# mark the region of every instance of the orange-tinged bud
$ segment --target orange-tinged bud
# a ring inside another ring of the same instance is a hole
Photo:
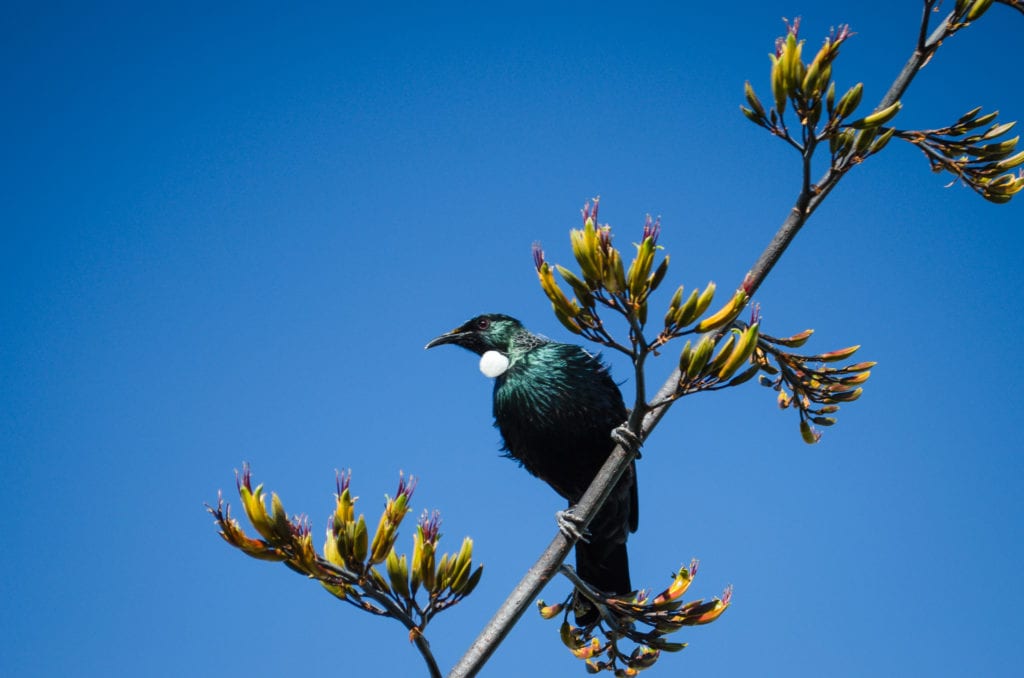
[[[742,289],[736,292],[731,300],[717,312],[711,316],[703,319],[694,329],[698,332],[705,332],[715,330],[720,328],[735,320],[746,304],[749,297]]]
[[[713,608],[703,613],[696,618],[695,623],[701,625],[713,622],[722,615],[729,605],[721,600],[715,600]]]
[[[558,615],[564,608],[564,603],[559,603],[549,606],[544,604],[543,600],[538,600],[537,605],[539,612],[543,619],[550,619]]]
[[[651,668],[660,656],[660,650],[665,648],[666,645],[680,645],[685,647],[685,643],[675,644],[658,642],[658,649],[645,646],[639,646],[631,653],[630,660],[630,667],[640,670]]]
[[[809,361],[832,362],[842,360],[851,356],[860,348],[860,345],[855,345],[849,347],[816,355],[808,358]]]
[[[849,373],[853,372],[857,372],[870,369],[877,365],[877,361],[867,361],[849,365],[841,369],[840,371]]]
[[[676,600],[682,596],[690,586],[692,582],[691,570],[687,567],[681,567],[669,588],[655,598],[652,602],[653,605]]]
[[[580,659],[587,659],[592,657],[601,651],[601,645],[599,639],[595,637],[593,637],[590,642],[577,648],[570,648],[573,655]]]

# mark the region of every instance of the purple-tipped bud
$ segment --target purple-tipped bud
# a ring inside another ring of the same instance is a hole
[[[855,35],[848,24],[841,24],[838,29],[832,28],[830,31],[829,39],[833,44],[837,44]]]
[[[798,37],[799,28],[801,20],[801,17],[797,17],[791,22],[785,18],[783,20],[786,25],[786,35],[776,38],[775,43],[775,57],[781,57],[783,52],[783,48],[786,43],[786,38],[791,34],[794,38]]]
[[[396,493],[396,498],[403,495],[405,496],[407,500],[411,498],[417,484],[417,480],[414,476],[410,475],[407,482],[403,474],[400,470],[400,479],[398,489]]]
[[[429,514],[425,509],[418,523],[419,526],[422,531],[424,541],[432,543],[436,541],[440,535],[440,531],[441,519],[440,512],[436,510]]]
[[[651,216],[647,214],[643,232],[642,242],[650,238],[655,245],[660,234],[660,217],[652,220]]]
[[[336,484],[338,496],[342,495],[345,491],[349,489],[351,478],[351,469],[348,469],[343,472],[336,470]]]
[[[593,200],[586,203],[581,211],[584,224],[589,219],[593,219],[596,227],[598,216],[598,210],[600,197],[596,196]]]
[[[311,534],[311,526],[308,515],[304,514],[294,515],[290,524],[292,534],[300,538],[307,536]]]
[[[535,241],[532,245],[532,254],[535,267],[539,272],[545,263],[544,252],[539,241]]]
[[[752,325],[759,323],[760,319],[760,303],[756,303],[752,306],[750,322],[749,324]]]
[[[252,491],[251,478],[251,471],[248,462],[243,462],[241,475],[236,469],[236,487],[239,491],[244,486],[247,490]]]

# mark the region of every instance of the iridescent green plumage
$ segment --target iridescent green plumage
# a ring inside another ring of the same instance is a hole
[[[446,343],[458,345],[480,355],[496,350],[509,358],[508,368],[495,379],[493,413],[508,456],[551,486],[573,506],[579,500],[614,447],[611,431],[625,422],[628,413],[619,390],[601,359],[579,346],[554,342],[529,332],[515,319],[498,313],[478,316],[428,344],[427,348]],[[576,544],[577,570],[581,578],[597,589],[623,595],[631,590],[626,545],[628,533],[637,529],[638,511],[635,466],[626,471],[589,527],[589,541]]]

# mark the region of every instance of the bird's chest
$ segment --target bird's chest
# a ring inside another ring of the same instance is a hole
[[[543,479],[563,496],[571,500],[577,500],[610,450],[610,430],[617,422],[594,389],[562,371],[555,370],[523,374],[511,368],[495,386],[494,409],[495,423],[502,435],[505,451],[531,473]]]
[[[514,429],[512,433],[547,435],[579,416],[580,403],[578,386],[574,389],[573,381],[565,370],[514,365],[495,383],[494,402],[494,415],[497,423],[504,433],[507,428]]]

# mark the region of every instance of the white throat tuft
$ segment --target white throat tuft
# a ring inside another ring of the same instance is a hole
[[[505,373],[509,366],[510,362],[508,357],[498,351],[490,350],[482,354],[479,365],[480,371],[486,376],[490,378],[495,378]]]

